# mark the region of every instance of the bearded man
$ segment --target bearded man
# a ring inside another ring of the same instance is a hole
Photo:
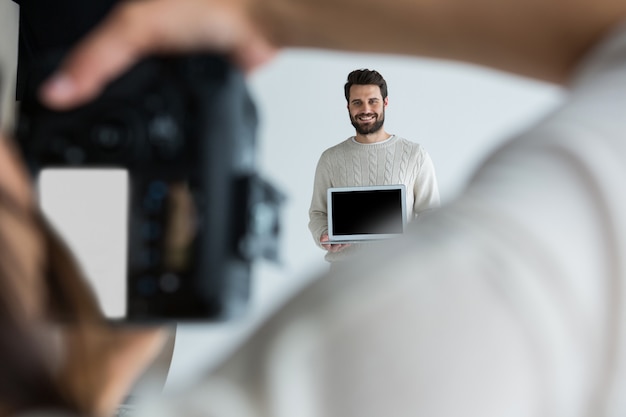
[[[327,189],[333,187],[344,187],[404,184],[406,188],[407,220],[413,220],[421,213],[439,206],[440,199],[434,167],[430,156],[422,146],[394,134],[387,133],[384,128],[385,110],[388,104],[388,94],[387,83],[378,71],[366,69],[358,69],[349,74],[344,88],[350,120],[355,129],[355,135],[324,151],[318,162],[315,175],[313,195],[309,211],[309,228],[316,243],[327,251],[325,258],[329,263],[345,259],[358,245],[329,243],[327,205]],[[368,210],[366,206],[358,210]]]

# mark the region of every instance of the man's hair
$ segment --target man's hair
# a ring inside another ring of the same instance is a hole
[[[387,98],[388,92],[387,85],[385,80],[380,73],[374,70],[364,69],[359,69],[353,71],[348,75],[344,90],[346,100],[349,101],[350,93],[350,88],[354,85],[377,85],[380,89],[381,94],[383,99]]]

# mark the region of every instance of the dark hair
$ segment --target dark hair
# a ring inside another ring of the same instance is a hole
[[[387,85],[385,80],[380,73],[374,70],[364,69],[359,69],[353,71],[348,75],[344,90],[346,100],[349,101],[350,89],[353,85],[377,85],[380,89],[381,94],[383,99],[387,98],[388,92]]]

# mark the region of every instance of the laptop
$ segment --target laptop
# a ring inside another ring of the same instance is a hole
[[[396,185],[367,186],[353,187],[331,187],[327,191],[328,235],[330,244],[358,243],[385,239],[397,237],[403,234],[407,222],[406,205],[406,187],[402,184]]]

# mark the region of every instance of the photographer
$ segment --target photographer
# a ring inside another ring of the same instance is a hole
[[[626,106],[626,33],[622,22],[626,16],[626,1],[568,2],[507,0],[495,3],[478,0],[411,1],[266,1],[146,0],[125,2],[74,51],[61,70],[41,92],[47,102],[57,108],[68,108],[95,97],[103,86],[139,58],[153,52],[191,51],[199,48],[230,53],[243,68],[252,69],[271,58],[277,47],[301,46],[431,56],[466,61],[566,85],[571,93],[561,108],[492,154],[458,199],[414,224],[404,238],[340,276],[323,276],[291,300],[217,370],[180,399],[165,398],[139,415],[274,416],[384,416],[617,416],[626,413],[624,350],[626,279],[623,255],[626,244],[624,181],[626,152],[623,110]],[[1,241],[15,250],[20,247],[20,235],[5,227]],[[23,182],[4,186],[16,195],[29,195]],[[35,264],[35,253],[23,253],[23,265]],[[34,315],[24,327],[40,325],[41,316]],[[4,178],[11,174],[10,165],[0,164]],[[40,272],[33,280],[38,286],[47,275]]]

